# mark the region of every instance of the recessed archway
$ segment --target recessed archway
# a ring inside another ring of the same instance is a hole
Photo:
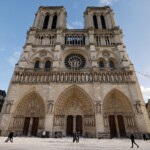
[[[71,108],[75,110],[76,109],[80,109],[81,111],[79,112],[85,115],[93,115],[94,113],[94,106],[92,101],[89,95],[81,88],[77,86],[72,86],[68,88],[61,93],[56,102],[54,110],[54,114],[57,115],[62,115],[69,114],[67,113],[73,114],[74,110],[73,112],[71,112]]]
[[[95,137],[95,124],[94,105],[89,95],[81,88],[75,85],[73,86],[72,86],[63,91],[59,96],[54,106],[54,125],[56,125],[58,124],[62,127],[58,128],[56,127],[58,131],[60,128],[64,128],[64,133],[65,135],[67,131],[68,136],[69,135],[71,135],[73,131],[70,131],[72,130],[76,130],[80,131],[81,134],[85,132],[87,132],[93,137]],[[71,130],[66,126],[69,124],[73,124],[73,126],[71,129]],[[70,120],[74,122],[69,123],[69,115],[73,117],[73,120],[70,119]],[[82,122],[79,125],[78,121]],[[64,122],[64,124],[61,124],[62,122]],[[62,120],[62,115],[63,117],[63,121]],[[55,121],[56,120],[58,121],[55,123]],[[57,123],[58,122],[60,122],[61,123]],[[80,115],[80,119],[79,117]]]
[[[44,128],[44,121],[46,109],[44,102],[42,98],[39,94],[34,91],[33,91],[22,98],[18,104],[15,111],[12,123],[12,125],[10,125],[10,129],[14,130],[17,134],[30,135],[36,136],[38,131],[43,130]]]
[[[131,118],[132,121],[134,121],[133,114],[133,109],[131,104],[130,103],[129,99],[120,91],[116,89],[114,89],[108,93],[105,97],[103,103],[103,112],[106,120],[106,117],[108,120],[110,136],[113,137],[126,137],[127,125],[125,124],[126,120],[125,121],[126,117]]]

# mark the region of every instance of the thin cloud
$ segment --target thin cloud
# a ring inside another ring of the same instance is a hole
[[[117,0],[98,0],[99,4],[106,5],[111,5],[113,3],[119,1]]]
[[[73,6],[74,9],[78,8],[78,4],[76,0]]]
[[[81,21],[73,21],[75,22],[71,22],[71,24],[67,24],[67,28],[70,29],[83,28],[83,22]]]
[[[21,48],[19,46],[16,51],[15,49],[15,51],[12,56],[11,55],[8,59],[9,64],[10,62],[10,65],[14,67],[15,65],[19,60],[19,59],[21,52]]]
[[[4,48],[0,48],[0,52],[2,52],[6,50]]]
[[[74,27],[72,25],[68,24],[67,23],[67,28],[70,29],[74,29]]]
[[[83,22],[79,21],[74,21],[76,22],[72,22],[72,25],[79,27],[83,27]]]
[[[141,89],[144,99],[144,101],[147,102],[148,100],[149,98],[150,100],[150,88],[149,88],[142,86],[141,85]]]

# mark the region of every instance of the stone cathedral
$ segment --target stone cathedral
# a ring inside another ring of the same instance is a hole
[[[50,7],[40,6],[36,14],[32,27],[28,30],[24,47],[18,63],[16,65],[14,71],[8,90],[6,99],[2,111],[0,128],[2,136],[13,130],[17,135],[30,136],[38,136],[41,132],[46,131],[51,138],[58,133],[64,136],[71,136],[73,131],[79,131],[81,136],[87,135],[94,138],[127,137],[132,131],[137,135],[144,132],[150,132],[150,124],[148,115],[136,75],[134,69],[134,67],[127,54],[123,40],[123,34],[121,29],[116,24],[113,11],[109,6],[101,7],[87,7],[84,13],[84,29],[67,29],[66,22],[67,12],[63,6]]]

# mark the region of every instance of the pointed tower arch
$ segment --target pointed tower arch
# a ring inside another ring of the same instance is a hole
[[[57,20],[58,18],[56,14],[53,16],[52,26],[51,29],[56,29],[57,25]]]
[[[47,29],[48,28],[49,18],[50,18],[48,13],[45,17],[43,25],[43,29]]]

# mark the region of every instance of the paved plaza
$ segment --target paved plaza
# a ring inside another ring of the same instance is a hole
[[[0,150],[101,150],[126,150],[131,149],[131,143],[129,139],[85,139],[81,138],[79,143],[74,143],[72,142],[72,138],[54,139],[55,138],[33,138],[15,137],[13,143],[5,143],[5,141],[6,137],[0,137]],[[150,141],[136,140],[137,144],[140,146],[139,150],[150,150]],[[137,147],[136,146],[132,149],[138,149]]]

